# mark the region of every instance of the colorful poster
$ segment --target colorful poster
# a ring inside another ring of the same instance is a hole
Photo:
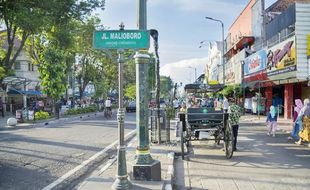
[[[291,72],[296,70],[296,59],[295,42],[295,38],[293,37],[269,49],[267,55],[267,76],[271,76],[281,74],[288,72]]]
[[[261,50],[257,52],[256,53],[251,55],[245,59],[244,68],[244,75],[249,75],[265,69],[266,67],[266,63],[267,55],[265,50]]]
[[[232,59],[228,61],[225,65],[225,82],[228,83],[233,83],[235,82],[235,78],[234,65],[233,66],[235,59]]]

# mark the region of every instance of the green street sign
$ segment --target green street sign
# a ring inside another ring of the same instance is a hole
[[[96,49],[148,49],[150,45],[149,42],[150,34],[149,36],[149,31],[145,30],[109,30],[105,31],[95,31],[93,35],[93,47]]]

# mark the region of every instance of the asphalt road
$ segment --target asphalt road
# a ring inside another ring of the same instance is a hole
[[[30,190],[43,189],[68,172],[80,165],[94,155],[118,139],[118,133],[116,117],[114,113],[114,117],[108,120],[100,116],[95,118],[82,121],[74,121],[69,123],[37,128],[24,129],[14,130],[0,131],[0,190],[8,190],[12,189],[17,190]],[[85,178],[88,174],[92,172],[94,168],[110,158],[115,151],[116,145],[113,148],[97,157],[87,164],[71,174],[53,189],[72,189]],[[125,134],[127,134],[135,129],[135,113],[126,113],[125,128]]]
[[[175,184],[177,190],[190,189],[194,189],[201,190],[205,189],[216,190],[224,190],[222,189],[236,190],[305,190],[310,188],[310,151],[309,147],[297,145],[292,141],[287,140],[288,134],[279,131],[275,138],[266,135],[266,128],[265,124],[253,123],[249,122],[247,123],[242,123],[239,132],[238,151],[234,155],[232,159],[226,159],[221,146],[215,146],[213,142],[194,142],[187,161],[183,161],[179,158],[176,163],[176,172],[177,176]]]

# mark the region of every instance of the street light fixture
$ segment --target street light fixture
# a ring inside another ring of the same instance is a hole
[[[125,114],[123,102],[123,87],[124,73],[123,71],[125,59],[124,61],[124,51],[123,49],[119,49],[117,50],[118,54],[118,60],[117,58],[118,64],[118,92],[119,96],[118,101],[118,109],[117,116],[118,126],[119,144],[117,148],[117,172],[116,179],[111,187],[116,190],[128,190],[132,188],[132,185],[128,178],[126,160],[126,146],[124,136],[124,126]],[[122,22],[119,26],[120,30],[124,30],[124,25]]]
[[[203,46],[208,46],[204,43],[206,42],[210,42],[212,40],[202,40],[204,41],[200,41],[199,45],[200,43],[199,48],[205,47]]]
[[[222,31],[222,58],[223,74],[223,83],[225,86],[225,71],[224,56],[224,23],[220,20],[209,17],[205,17],[206,19],[214,21],[221,23]]]
[[[197,79],[197,68],[195,67],[189,66],[187,67],[195,70],[195,78],[194,83]]]

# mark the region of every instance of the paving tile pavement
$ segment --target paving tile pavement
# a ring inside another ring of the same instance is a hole
[[[266,117],[262,116],[259,120],[257,116],[247,115],[241,118],[242,127],[239,131],[239,143],[240,147],[239,151],[235,152],[232,159],[225,159],[222,143],[220,146],[216,145],[211,141],[206,141],[192,142],[193,146],[189,149],[190,153],[183,162],[180,156],[175,158],[175,175],[176,181],[174,189],[180,190],[193,189],[197,190],[210,189],[216,190],[225,189],[233,190],[268,189],[309,189],[309,177],[305,175],[309,167],[303,165],[308,156],[308,150],[298,146],[291,142],[287,141],[285,132],[290,131],[292,121],[288,120],[280,119],[278,129],[280,134],[274,138],[267,136],[263,127],[265,124]],[[299,151],[297,155],[295,151]]]
[[[156,144],[150,143],[150,147],[151,153],[152,158],[161,162],[161,181],[145,181],[133,180],[132,171],[135,160],[135,155],[137,143],[137,137],[133,138],[127,145],[126,155],[127,167],[128,178],[133,185],[132,190],[145,190],[149,189],[156,190],[161,190],[163,189],[168,190],[172,190],[172,181],[174,174],[174,167],[173,165],[175,152],[179,150],[179,146],[176,142],[175,133],[175,121],[172,121],[170,127],[171,125],[171,131],[170,136],[171,138],[170,143]],[[80,190],[92,190],[111,189],[111,187],[116,178],[117,164],[117,160],[115,156],[110,158],[110,161],[106,162],[99,167],[83,182],[82,182],[78,188]]]

